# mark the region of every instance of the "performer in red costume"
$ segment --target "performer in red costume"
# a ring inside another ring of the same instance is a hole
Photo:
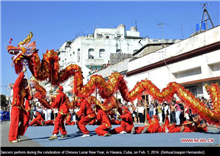
[[[200,125],[200,123],[198,115],[194,115],[193,117],[193,121],[185,121],[180,124],[180,126],[175,125],[177,124],[172,124],[167,126],[169,133],[185,132],[206,132],[207,130],[207,125],[204,121],[202,125]]]
[[[99,123],[100,124],[101,124],[100,126],[95,129],[95,132],[98,134],[96,135],[102,136],[106,136],[104,137],[109,136],[111,136],[111,134],[107,132],[111,129],[111,124],[109,119],[106,113],[98,106],[96,106],[96,109],[98,113],[97,112],[96,118]]]
[[[108,115],[112,118],[110,118],[110,123],[113,125],[120,125],[121,123],[121,121],[117,120],[115,120],[114,115],[115,117],[115,113],[112,111],[108,112],[107,115]]]
[[[114,129],[110,130],[111,135],[112,134],[116,134],[120,133],[121,134],[130,133],[133,127],[134,127],[131,113],[128,109],[127,107],[122,107],[122,110],[119,106],[118,110],[121,115],[120,116],[121,120],[122,118],[121,123],[121,127],[118,127]]]
[[[55,121],[56,120],[47,120],[49,121],[45,121],[45,125],[54,125]]]
[[[131,134],[150,133],[163,132],[163,128],[160,126],[159,121],[156,115],[153,115],[151,119],[149,114],[147,114],[147,119],[149,124],[148,124],[143,127],[136,127],[132,128]]]
[[[66,121],[65,119],[66,125],[75,125],[75,122],[73,120],[71,123],[71,115],[69,113],[66,117]]]
[[[58,114],[55,121],[53,135],[48,139],[51,140],[59,138],[57,136],[59,132],[60,131],[62,135],[61,137],[64,138],[62,137],[67,137],[67,132],[64,125],[64,121],[65,117],[69,114],[69,109],[67,105],[66,99],[66,95],[63,92],[63,88],[64,87],[60,86],[56,89],[57,94],[58,93],[54,102],[50,102],[52,107],[54,108],[58,108]]]
[[[81,137],[88,137],[90,136],[89,132],[86,128],[86,125],[93,120],[96,116],[95,112],[92,110],[91,106],[85,98],[80,98],[78,97],[81,102],[80,109],[76,114],[77,114],[79,119],[78,124],[78,126],[81,131],[84,135]]]
[[[13,99],[11,111],[11,121],[9,131],[9,141],[13,143],[18,143],[16,142],[21,141],[20,134],[22,137],[25,133],[28,126],[29,120],[30,115],[29,114],[30,107],[29,100],[33,99],[32,98],[29,93],[29,90],[24,88],[27,86],[27,81],[28,80],[24,79],[24,72],[26,71],[26,67],[24,67],[22,72],[21,72],[16,80],[14,85],[13,88]],[[21,122],[20,126],[19,127],[19,122]],[[25,106],[24,107],[24,103],[25,101]],[[18,141],[17,139],[18,137]]]
[[[39,126],[43,126],[45,122],[41,114],[42,113],[36,112],[37,115],[36,116],[29,125],[32,126],[32,125]]]

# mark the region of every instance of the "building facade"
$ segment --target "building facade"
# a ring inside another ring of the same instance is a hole
[[[129,88],[131,89],[135,86],[136,82],[146,78],[150,80],[161,90],[166,87],[168,83],[172,82],[176,82],[183,86],[190,91],[197,97],[201,97],[210,98],[205,88],[205,84],[218,83],[220,84],[220,26],[211,29],[194,36],[188,38],[182,41],[146,55],[134,60],[132,60],[128,63],[127,78]]]
[[[136,27],[131,27],[130,30],[126,30],[125,25],[121,24],[116,28],[99,28],[95,29],[94,34],[92,35],[78,37],[72,41],[67,41],[57,50],[60,59],[59,63],[60,65],[60,69],[66,68],[69,64],[77,64],[82,68],[84,79],[83,81],[85,85],[89,81],[91,68],[95,71],[95,69],[100,70],[103,64],[107,64],[110,59],[110,54],[133,54],[146,44],[153,42],[158,43],[162,42],[162,40],[158,40],[154,41],[152,39],[140,37],[140,32],[138,32]],[[72,89],[71,83],[72,79],[71,78],[63,84],[60,84],[64,86],[64,90],[71,98],[71,94],[70,92]],[[50,87],[49,82],[46,86],[47,91]],[[171,40],[169,42],[174,44],[175,40]]]

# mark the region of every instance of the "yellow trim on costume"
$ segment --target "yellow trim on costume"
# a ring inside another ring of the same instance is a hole
[[[103,123],[106,127],[110,129],[112,127],[107,125],[109,124]]]
[[[66,113],[63,113],[63,109],[62,109],[57,113],[60,113],[62,115],[66,115],[70,114],[70,112]]]
[[[89,114],[88,117],[91,118],[95,118],[95,115],[96,114]],[[94,116],[90,116],[93,115],[94,115]]]

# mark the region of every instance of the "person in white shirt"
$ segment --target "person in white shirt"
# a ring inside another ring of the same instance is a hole
[[[144,123],[144,109],[145,109],[142,104],[141,101],[138,101],[138,105],[137,109],[138,115],[138,119],[139,123]]]
[[[9,100],[10,112],[10,118],[9,125],[11,122],[11,110],[12,104],[11,106],[13,99],[13,88],[14,84],[12,83],[10,83],[9,86],[10,90],[11,88]]]
[[[56,108],[53,109],[54,118],[55,120],[58,114],[58,109]]]
[[[52,110],[51,109],[47,109],[47,115],[48,113],[47,118],[49,120],[51,120],[51,116]]]
[[[164,110],[165,118],[167,114],[168,115],[169,123],[170,121],[170,106],[166,101],[165,103]]]

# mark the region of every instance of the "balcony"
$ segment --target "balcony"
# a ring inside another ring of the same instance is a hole
[[[87,67],[92,66],[101,66],[105,63],[104,60],[105,59],[87,59],[85,64]]]

